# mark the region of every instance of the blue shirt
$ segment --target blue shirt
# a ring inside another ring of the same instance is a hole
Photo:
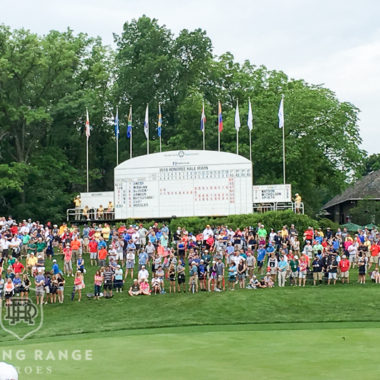
[[[280,271],[284,271],[285,270],[287,266],[287,262],[284,260],[280,260],[278,264],[278,267]]]
[[[229,269],[229,276],[232,277],[230,276],[235,276],[237,273],[237,269],[236,265],[232,265],[234,266],[230,266]]]
[[[258,251],[258,255],[257,260],[259,261],[263,261],[265,257],[266,253],[266,252],[265,248],[260,248]]]
[[[98,250],[99,250],[103,248],[107,248],[107,245],[105,241],[104,240],[100,240],[98,243]]]
[[[59,267],[57,263],[55,263],[55,265],[54,263],[52,267],[53,273],[54,275],[58,274],[60,272]]]
[[[139,259],[138,263],[141,265],[145,265],[147,262],[148,258],[148,254],[144,251],[139,254]]]

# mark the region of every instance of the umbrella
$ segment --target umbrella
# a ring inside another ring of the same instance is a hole
[[[370,230],[377,229],[377,226],[375,224],[371,223],[364,226],[364,228],[366,228]]]
[[[363,229],[363,227],[354,223],[350,223],[352,222],[341,225],[342,228],[346,228],[349,231],[357,231],[359,229]]]

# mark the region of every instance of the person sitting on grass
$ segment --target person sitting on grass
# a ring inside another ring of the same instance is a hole
[[[270,276],[270,272],[268,272],[266,276],[264,278],[265,287],[272,288],[274,287],[274,282],[271,275]]]
[[[137,296],[141,294],[140,288],[140,284],[139,284],[137,279],[134,279],[134,280],[128,292],[129,295],[132,296]]]
[[[140,289],[141,295],[151,295],[150,287],[147,278],[144,278],[140,283]]]
[[[159,277],[158,278],[156,273],[152,279],[152,290],[154,294],[160,294],[161,292],[161,285],[160,287],[161,282]]]

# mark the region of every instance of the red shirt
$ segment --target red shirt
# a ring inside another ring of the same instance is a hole
[[[11,233],[14,235],[16,235],[18,232],[18,227],[16,226],[12,226],[10,229]]]
[[[12,266],[14,270],[14,273],[21,273],[23,271],[24,267],[24,265],[20,262],[15,262]]]
[[[375,244],[374,243],[371,247],[371,255],[374,257],[378,256],[380,251],[380,249],[379,245]]]
[[[107,256],[107,250],[104,248],[100,249],[102,250],[99,250],[98,256],[99,254],[99,260],[105,260]]]
[[[98,251],[97,250],[98,244],[96,240],[91,240],[89,243],[89,248],[90,252],[94,253]]]
[[[341,271],[341,272],[345,272],[348,271],[350,264],[349,260],[347,259],[342,259],[339,263],[339,267]]]

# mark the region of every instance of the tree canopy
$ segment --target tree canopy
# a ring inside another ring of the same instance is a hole
[[[93,38],[81,33],[52,31],[42,37],[25,30],[14,30],[0,25],[0,171],[2,178],[0,189],[0,214],[11,213],[15,216],[57,220],[63,218],[65,209],[70,207],[73,195],[85,189],[85,108],[89,110],[91,127],[90,146],[90,191],[112,190],[115,161],[115,139],[112,119],[118,105],[120,125],[119,162],[129,158],[129,142],[126,136],[128,109],[133,106],[133,156],[146,154],[146,141],[143,131],[145,108],[148,103],[151,131],[150,152],[160,151],[156,129],[158,108],[160,102],[163,116],[162,136],[163,150],[182,149],[203,149],[200,122],[202,102],[206,105],[206,149],[217,150],[217,101],[222,101],[224,128],[221,137],[221,150],[236,152],[235,107],[239,103],[241,121],[239,154],[249,157],[249,133],[246,124],[249,98],[253,108],[253,128],[252,135],[254,184],[282,183],[282,131],[278,127],[277,113],[282,94],[284,99],[287,182],[304,197],[307,213],[315,214],[323,202],[342,191],[348,182],[363,172],[365,153],[359,147],[358,109],[350,103],[340,102],[332,91],[320,85],[309,84],[302,80],[289,78],[286,74],[246,61],[239,64],[228,51],[220,56],[213,55],[212,42],[204,30],[183,30],[176,36],[165,26],[146,16],[125,23],[121,35],[114,35],[115,49],[104,46],[100,38]]]

